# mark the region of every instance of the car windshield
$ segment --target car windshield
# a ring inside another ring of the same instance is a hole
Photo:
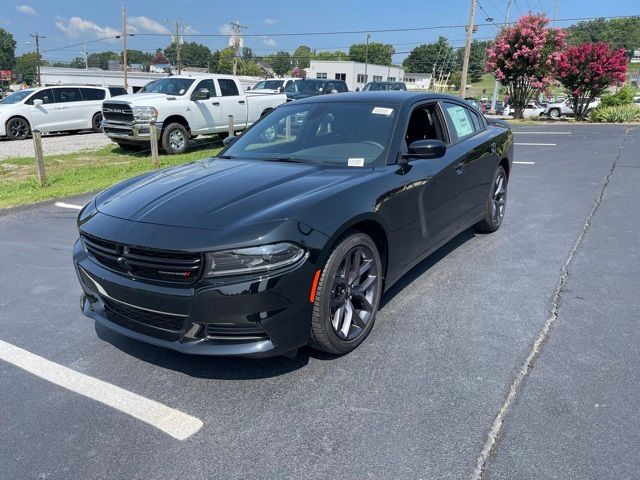
[[[253,90],[265,90],[263,89],[275,90],[284,85],[284,80],[264,80],[266,81],[261,81],[255,84]]]
[[[319,102],[318,103],[292,104],[278,108],[258,122],[252,128],[242,135],[222,154],[222,158],[235,158],[338,165],[353,167],[361,167],[372,164],[384,157],[397,117],[397,107],[383,104],[337,102],[333,103]]]
[[[285,92],[296,93],[314,93],[319,91],[323,91],[325,86],[325,82],[319,81],[310,81],[298,80],[300,81],[295,81],[288,84],[285,89]]]
[[[32,89],[26,89],[15,93],[11,95],[0,101],[0,104],[12,104],[19,103],[35,91]]]
[[[156,81],[150,84],[145,87],[145,93],[158,93],[170,95],[184,95],[195,80],[191,79],[168,77]]]

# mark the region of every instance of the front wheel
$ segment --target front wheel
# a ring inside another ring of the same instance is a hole
[[[103,117],[101,112],[95,113],[92,119],[92,128],[93,132],[98,133],[102,132],[103,130],[102,125]]]
[[[180,154],[186,151],[188,144],[189,135],[186,128],[182,125],[177,123],[172,123],[163,129],[161,140],[162,147],[167,154]]]
[[[556,108],[549,110],[549,117],[553,119],[559,119],[561,116],[561,111],[558,109],[554,109]]]
[[[355,232],[342,238],[331,254],[320,277],[314,302],[310,338],[310,345],[316,349],[335,354],[345,354],[356,348],[369,334],[373,327],[382,292],[382,267],[379,253],[375,244],[369,236],[360,232]]]
[[[474,226],[478,232],[487,233],[495,232],[499,229],[504,217],[507,197],[507,177],[504,168],[500,165],[495,172],[489,197],[485,206],[483,219]]]
[[[6,127],[6,133],[9,139],[14,140],[23,140],[28,138],[31,132],[29,124],[26,119],[19,117],[14,117],[7,122]]]

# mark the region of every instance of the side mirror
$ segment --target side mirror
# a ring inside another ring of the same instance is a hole
[[[42,106],[44,102],[43,101],[42,99],[35,99],[33,102],[34,107],[38,107]]]
[[[231,144],[237,140],[238,138],[238,136],[229,136],[223,139],[223,146],[227,146]]]
[[[201,88],[197,90],[191,95],[191,100],[195,101],[200,100],[206,100],[210,98],[210,91],[205,88]]]
[[[446,145],[443,141],[434,139],[429,139],[427,140],[418,140],[411,143],[408,147],[409,152],[404,156],[423,159],[431,159],[440,158],[444,156],[446,152]]]
[[[280,86],[279,88],[278,86],[278,93],[283,93],[284,91],[284,86]]]

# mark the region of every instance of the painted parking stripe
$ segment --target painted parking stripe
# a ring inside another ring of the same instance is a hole
[[[62,208],[72,209],[77,210],[81,210],[83,207],[79,205],[65,203],[63,202],[57,202],[56,201],[55,206]]]
[[[517,164],[530,165],[534,165],[535,163],[536,162],[528,161],[515,161],[512,163]]]
[[[558,144],[554,143],[520,143],[516,142],[515,145],[518,146],[555,146]]]
[[[12,364],[24,370],[43,379],[120,411],[151,425],[173,437],[179,440],[185,440],[200,430],[203,425],[202,421],[194,417],[101,380],[97,379],[60,365],[8,343],[0,340],[0,359]]]

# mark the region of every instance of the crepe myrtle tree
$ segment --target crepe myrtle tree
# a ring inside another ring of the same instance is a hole
[[[572,102],[572,107],[576,119],[583,119],[587,113],[590,104],[597,97],[603,94],[609,86],[619,86],[626,80],[627,60],[624,49],[613,49],[607,44],[602,42],[586,43],[568,48],[561,53],[554,66],[554,77],[565,89]]]
[[[512,26],[507,26],[500,31],[495,41],[487,50],[486,71],[494,73],[496,79],[502,83],[507,94],[510,98],[514,111],[515,118],[523,118],[523,111],[528,101],[536,91],[543,91],[547,90],[552,81],[552,73],[553,65],[558,61],[560,52],[565,46],[566,33],[562,30],[548,27],[549,22],[544,14],[529,14],[522,17]]]

